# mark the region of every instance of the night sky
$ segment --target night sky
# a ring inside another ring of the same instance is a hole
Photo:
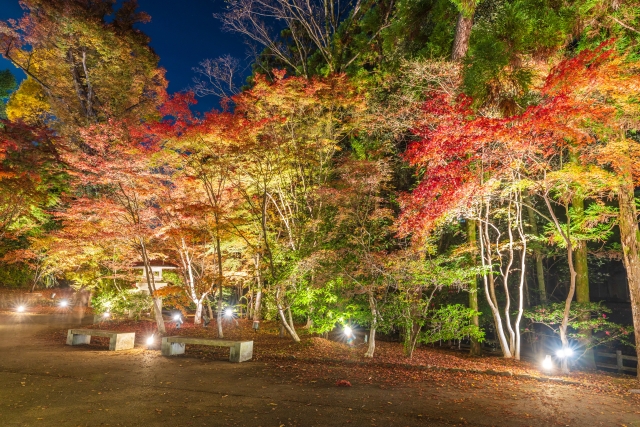
[[[170,93],[186,89],[191,85],[194,74],[192,68],[197,66],[200,61],[206,58],[216,58],[225,54],[229,54],[241,60],[247,65],[251,62],[246,60],[247,48],[241,35],[222,31],[220,22],[212,16],[225,8],[225,0],[138,0],[139,9],[151,15],[151,22],[140,27],[151,39],[151,46],[160,57],[160,65],[166,69]],[[17,0],[0,0],[0,21],[12,18],[16,19],[24,15]],[[218,106],[218,99],[211,96],[198,99],[197,111],[206,111]],[[24,74],[7,61],[0,57],[0,70],[10,68],[19,80],[24,79]],[[249,74],[250,70],[246,68],[245,75]]]

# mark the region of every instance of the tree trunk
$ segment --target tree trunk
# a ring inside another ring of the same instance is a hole
[[[369,334],[368,347],[365,357],[369,358],[373,358],[375,350],[375,337],[377,325],[377,311],[376,302],[372,292],[369,292],[369,302],[372,318]]]
[[[201,298],[199,301],[198,299],[196,306],[196,310],[194,318],[194,325],[202,324],[202,320],[203,302]]]
[[[295,330],[293,322],[290,307],[287,309],[289,321],[285,316],[284,309],[279,298],[280,296],[280,288],[276,292],[276,303],[278,312],[282,325],[286,330],[295,342],[300,342],[300,339]]]
[[[569,348],[568,336],[567,334],[570,309],[572,301],[574,297],[576,285],[576,278],[577,274],[575,269],[575,265],[573,257],[574,251],[570,233],[571,227],[571,223],[569,213],[568,206],[565,206],[567,220],[566,227],[566,233],[562,228],[549,199],[548,194],[544,194],[543,196],[549,212],[557,231],[562,237],[566,244],[569,270],[570,270],[570,285],[568,294],[565,300],[565,307],[562,321],[559,327],[559,333],[562,345],[562,350],[565,351]],[[562,360],[561,369],[563,374],[569,374],[568,358],[563,356]]]
[[[467,220],[467,226],[468,242],[471,249],[472,263],[473,267],[477,265],[477,221],[471,220]],[[478,278],[476,274],[469,285],[469,308],[477,312],[478,310],[478,288],[477,284]],[[482,349],[481,344],[477,339],[472,337],[470,344],[470,355],[475,356],[482,356]],[[471,323],[475,326],[479,328],[479,318],[477,314],[471,317]]]
[[[455,36],[453,44],[451,57],[452,61],[459,61],[463,59],[467,52],[469,44],[469,40],[473,23],[473,19],[474,11],[468,16],[461,12],[458,17],[455,33]]]
[[[222,297],[223,299],[222,290],[222,284],[220,280],[219,287],[219,295],[217,303],[217,320],[218,336],[219,338],[223,338],[222,320]]]
[[[533,251],[536,269],[536,276],[538,288],[538,295],[539,303],[545,305],[547,302],[546,288],[542,253],[539,249],[534,247]],[[535,236],[538,236],[538,231],[537,222],[534,210],[531,206],[532,200],[527,197],[525,201],[529,219],[529,224],[531,229],[531,233]]]
[[[634,189],[631,177],[628,176],[625,184],[621,186],[618,196],[619,202],[619,226],[621,237],[621,241],[623,252],[623,259],[627,275],[633,318],[637,356],[640,361],[640,232],[638,227],[636,207],[634,197]],[[640,379],[640,370],[639,368],[637,374]]]
[[[485,295],[494,319],[495,330],[503,353],[503,358],[512,358],[513,356],[506,337],[502,320],[498,306],[498,302],[495,293],[495,281],[493,271],[486,272],[487,267],[492,270],[493,262],[491,248],[491,242],[488,229],[489,225],[488,217],[489,207],[489,202],[485,202],[487,206],[484,213],[485,217],[481,223],[479,240],[480,244],[480,257],[484,271],[482,276],[484,287]]]
[[[214,318],[213,313],[211,307],[211,302],[207,296],[207,308],[209,316],[209,319],[213,319]]]
[[[155,281],[148,257],[144,241],[140,238],[139,240],[140,244],[139,248],[143,259],[143,263],[149,292],[154,304],[153,309],[154,315],[158,329],[158,333],[162,334],[166,333],[162,311],[161,298],[157,298],[155,294]]]
[[[260,267],[260,257],[259,253],[257,253],[254,262],[255,266],[256,278],[256,286],[254,306],[253,313],[253,319],[254,323],[261,321],[261,304],[263,292],[262,277]]]
[[[583,241],[578,241],[574,249],[574,254],[576,274],[576,301],[579,303],[590,303],[589,281],[588,272],[587,244]],[[593,349],[586,350],[581,360],[581,364],[586,368],[590,370],[595,370],[596,368]],[[575,196],[572,201],[572,206],[576,215],[583,215],[584,211],[584,202],[583,198],[579,196]],[[581,340],[585,347],[589,345],[591,340],[591,330],[587,329],[579,332],[585,335],[585,338]],[[584,320],[588,320],[591,315],[587,314]]]

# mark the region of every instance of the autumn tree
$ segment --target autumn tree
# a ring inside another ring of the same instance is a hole
[[[334,157],[353,130],[357,112],[362,106],[360,97],[344,76],[334,76],[324,79],[284,78],[284,73],[278,73],[278,79],[272,83],[259,77],[254,88],[234,98],[236,113],[261,126],[255,138],[245,141],[241,149],[237,164],[242,173],[236,179],[235,184],[245,200],[247,212],[251,213],[259,232],[260,251],[265,258],[269,281],[274,291],[280,320],[294,340],[299,340],[294,329],[289,290],[294,291],[307,288],[304,282],[299,282],[286,274],[297,260],[302,260],[318,247],[318,241],[315,237],[324,208],[316,192],[329,181],[333,168]]]
[[[213,283],[218,294],[218,335],[223,338],[222,321],[223,289],[225,282],[227,259],[228,254],[225,249],[231,241],[239,239],[246,243],[253,240],[241,228],[243,221],[239,219],[242,201],[238,186],[243,184],[242,173],[238,167],[240,150],[243,144],[250,144],[255,136],[255,125],[241,115],[224,112],[209,112],[202,120],[197,120],[189,114],[188,107],[189,100],[185,98],[181,112],[164,111],[175,117],[176,121],[165,136],[164,148],[167,164],[172,170],[176,185],[180,186],[178,191],[182,198],[180,215],[191,224],[181,228],[185,231],[197,227],[200,232],[189,232],[194,238],[200,233],[199,251],[203,264],[207,255],[214,257],[208,262],[215,270],[215,279]],[[185,252],[181,242],[178,252]],[[181,123],[188,123],[187,127],[181,129]],[[166,201],[175,200],[172,195]],[[185,254],[181,254],[181,258],[187,259]],[[207,252],[202,245],[209,247]],[[257,312],[261,311],[258,303]]]
[[[16,97],[24,91],[34,92],[32,85],[37,84],[46,98],[49,112],[70,135],[77,135],[76,127],[81,127],[115,118],[119,119],[148,117],[156,114],[156,105],[163,99],[166,83],[163,70],[157,67],[158,58],[148,45],[149,38],[133,26],[137,23],[148,22],[149,16],[136,10],[136,1],[127,1],[117,10],[113,10],[114,2],[108,0],[67,2],[62,0],[58,1],[27,0],[22,2],[27,14],[17,22],[0,22],[0,53],[29,77],[17,92]]]
[[[152,249],[154,234],[153,230],[158,224],[158,189],[163,177],[152,170],[148,159],[157,150],[157,146],[150,140],[145,138],[144,128],[139,128],[136,124],[127,126],[126,122],[90,126],[82,131],[82,138],[90,154],[72,148],[64,152],[64,159],[71,166],[75,182],[75,190],[71,196],[69,209],[59,215],[67,232],[74,229],[82,232],[86,229],[93,229],[94,239],[117,241],[135,251],[144,264],[149,295],[154,299],[154,312],[158,329],[161,334],[165,331],[160,302],[155,295],[155,281],[150,266],[151,259],[160,254]]]

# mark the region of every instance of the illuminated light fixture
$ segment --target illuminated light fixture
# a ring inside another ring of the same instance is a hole
[[[59,307],[67,307],[68,305],[68,301],[66,300],[61,300],[59,305],[61,306]]]
[[[103,318],[107,318],[110,317],[110,313],[109,312],[105,312],[104,314],[103,312]]]
[[[544,361],[543,359],[542,365],[543,369],[547,370],[551,370],[553,367],[553,363],[550,355],[546,355]]]
[[[233,310],[230,308],[226,308],[224,312],[226,317],[232,317],[233,315]]]
[[[181,317],[179,314],[177,314],[173,316],[173,320],[176,321],[180,321]]]
[[[556,352],[556,356],[559,358],[568,358],[572,356],[573,355],[573,351],[571,348],[567,348],[565,349],[561,349]]]
[[[154,336],[153,335],[149,336],[146,340],[146,344],[149,346],[154,344]]]
[[[348,337],[350,337],[351,336],[353,332],[351,327],[347,326],[344,329],[344,334]]]
[[[16,310],[17,310],[17,312],[21,313],[25,311],[25,307],[23,305],[19,305],[21,306],[18,306]]]

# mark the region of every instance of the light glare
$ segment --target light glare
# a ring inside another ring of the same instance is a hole
[[[352,334],[352,329],[348,326],[344,328],[344,334],[348,337],[350,337]]]
[[[68,306],[68,302],[65,300],[61,300],[60,303],[60,307],[66,307]]]
[[[175,314],[173,318],[174,320],[175,321],[179,321],[180,319],[180,315],[176,314],[176,316]]]
[[[25,307],[21,305],[22,306],[18,306],[17,308],[17,312],[21,312],[20,313],[25,311]]]
[[[152,345],[154,343],[154,339],[153,335],[147,338],[146,343],[148,345]]]
[[[230,317],[233,316],[233,310],[231,308],[227,308],[226,310],[225,308],[225,315],[226,317]]]
[[[110,314],[109,312],[105,312],[104,314],[103,312],[103,317],[106,318],[107,318],[111,315]]]
[[[543,359],[542,365],[543,369],[548,370],[552,369],[553,365],[553,363],[550,355],[546,355],[544,361]]]

